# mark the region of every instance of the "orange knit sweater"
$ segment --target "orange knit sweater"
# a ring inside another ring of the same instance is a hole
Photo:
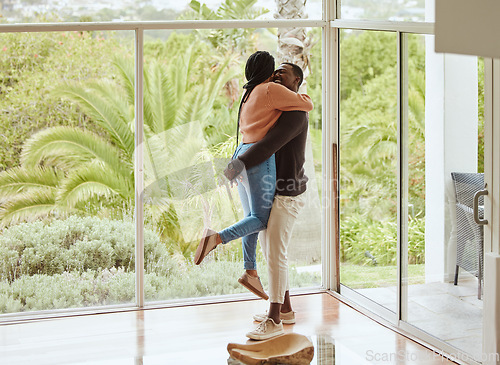
[[[258,85],[254,88],[248,99],[242,106],[240,117],[240,128],[243,143],[253,143],[258,141],[264,137],[269,130],[276,122],[283,111],[299,110],[308,112],[313,109],[313,104],[311,98],[307,95],[294,92],[282,85],[271,82],[267,82]]]

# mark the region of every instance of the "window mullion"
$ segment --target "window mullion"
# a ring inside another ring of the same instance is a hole
[[[408,119],[408,34],[400,32],[398,32],[398,105],[397,116],[398,138],[398,174],[397,178],[398,186],[398,224],[397,251],[398,255],[397,270],[397,320],[406,320],[407,316],[407,273],[408,231],[408,152],[409,148],[408,143],[408,130],[409,126]]]
[[[134,166],[135,182],[135,228],[136,232],[135,245],[136,253],[135,268],[136,290],[136,305],[141,308],[144,307],[144,217],[143,194],[144,183],[143,176],[143,143],[144,139],[143,132],[144,119],[143,110],[143,53],[144,29],[138,28],[135,32],[135,129],[135,162]]]

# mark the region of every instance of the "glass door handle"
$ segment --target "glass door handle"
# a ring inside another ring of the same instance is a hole
[[[479,191],[475,193],[474,198],[473,211],[474,221],[479,225],[486,225],[488,224],[488,220],[479,218],[479,197],[488,195],[488,191],[486,188],[487,186],[485,185],[485,189]]]

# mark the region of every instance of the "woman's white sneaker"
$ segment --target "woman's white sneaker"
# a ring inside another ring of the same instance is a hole
[[[284,334],[283,326],[282,322],[276,324],[272,318],[265,317],[266,319],[257,325],[257,327],[252,331],[246,334],[248,338],[256,340],[264,340],[278,336]]]
[[[295,314],[294,310],[286,313],[280,313],[280,319],[283,324],[294,324],[295,322]],[[268,316],[268,312],[266,311],[266,312],[261,314],[257,314],[253,316],[254,321],[261,322],[267,318]]]

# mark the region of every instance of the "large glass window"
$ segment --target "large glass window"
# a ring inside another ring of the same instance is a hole
[[[0,308],[3,313],[135,302],[134,156],[135,62],[132,32],[61,32],[33,34],[4,34],[1,39],[5,56],[2,60],[2,132],[11,143],[2,151],[0,181],[0,216],[3,229],[0,236],[1,264]],[[286,58],[288,44],[277,45],[283,30],[263,29],[254,32],[211,31],[175,32],[145,32],[144,55],[144,181],[145,225],[144,229],[145,297],[149,301],[247,292],[237,281],[243,270],[240,239],[219,249],[200,266],[193,265],[193,256],[204,226],[219,230],[243,218],[237,190],[230,187],[222,173],[234,150],[238,107],[244,81],[244,65],[248,56],[258,49],[266,49],[275,55],[277,61],[295,62],[304,68],[305,82],[300,92],[311,94],[316,107],[310,114],[309,141],[307,145],[308,204],[296,225],[289,253],[291,288],[321,286],[321,140],[321,34],[318,30],[294,29],[295,33],[308,39],[303,57]],[[267,288],[267,269],[259,248],[258,269]]]
[[[239,101],[243,90],[245,61],[256,50],[266,50],[275,55],[278,66],[280,60],[300,63],[304,59],[282,58],[285,50],[278,48],[277,29],[261,29],[254,32],[235,33],[231,30],[196,31],[189,33],[172,32],[164,40],[146,41],[145,46],[145,82],[144,86],[145,120],[145,141],[144,145],[145,167],[145,204],[146,228],[159,236],[166,254],[160,258],[153,258],[150,266],[146,265],[146,300],[150,301],[249,292],[236,281],[243,272],[241,239],[220,246],[197,267],[192,261],[205,226],[220,231],[244,217],[237,189],[229,184],[223,172],[236,147],[236,135]],[[299,65],[304,68],[305,82],[300,92],[307,93],[314,99],[315,109],[310,114],[309,142],[306,151],[306,173],[309,177],[308,190],[309,201],[295,226],[289,254],[290,272],[290,287],[321,286],[321,219],[320,202],[321,185],[321,63],[320,34],[319,30],[297,29],[296,32],[316,41],[308,48],[306,61]],[[259,247],[257,269],[265,288],[267,288],[267,267]],[[147,30],[146,39],[152,37]]]
[[[133,75],[133,45],[130,32],[86,32],[74,32],[1,34],[2,56],[0,60],[0,128],[3,142],[0,154],[0,312],[4,313],[128,303],[133,303],[135,296],[135,272],[134,175],[133,161],[134,149],[134,91],[128,81]],[[151,234],[146,241],[151,252],[157,252],[159,240]]]

